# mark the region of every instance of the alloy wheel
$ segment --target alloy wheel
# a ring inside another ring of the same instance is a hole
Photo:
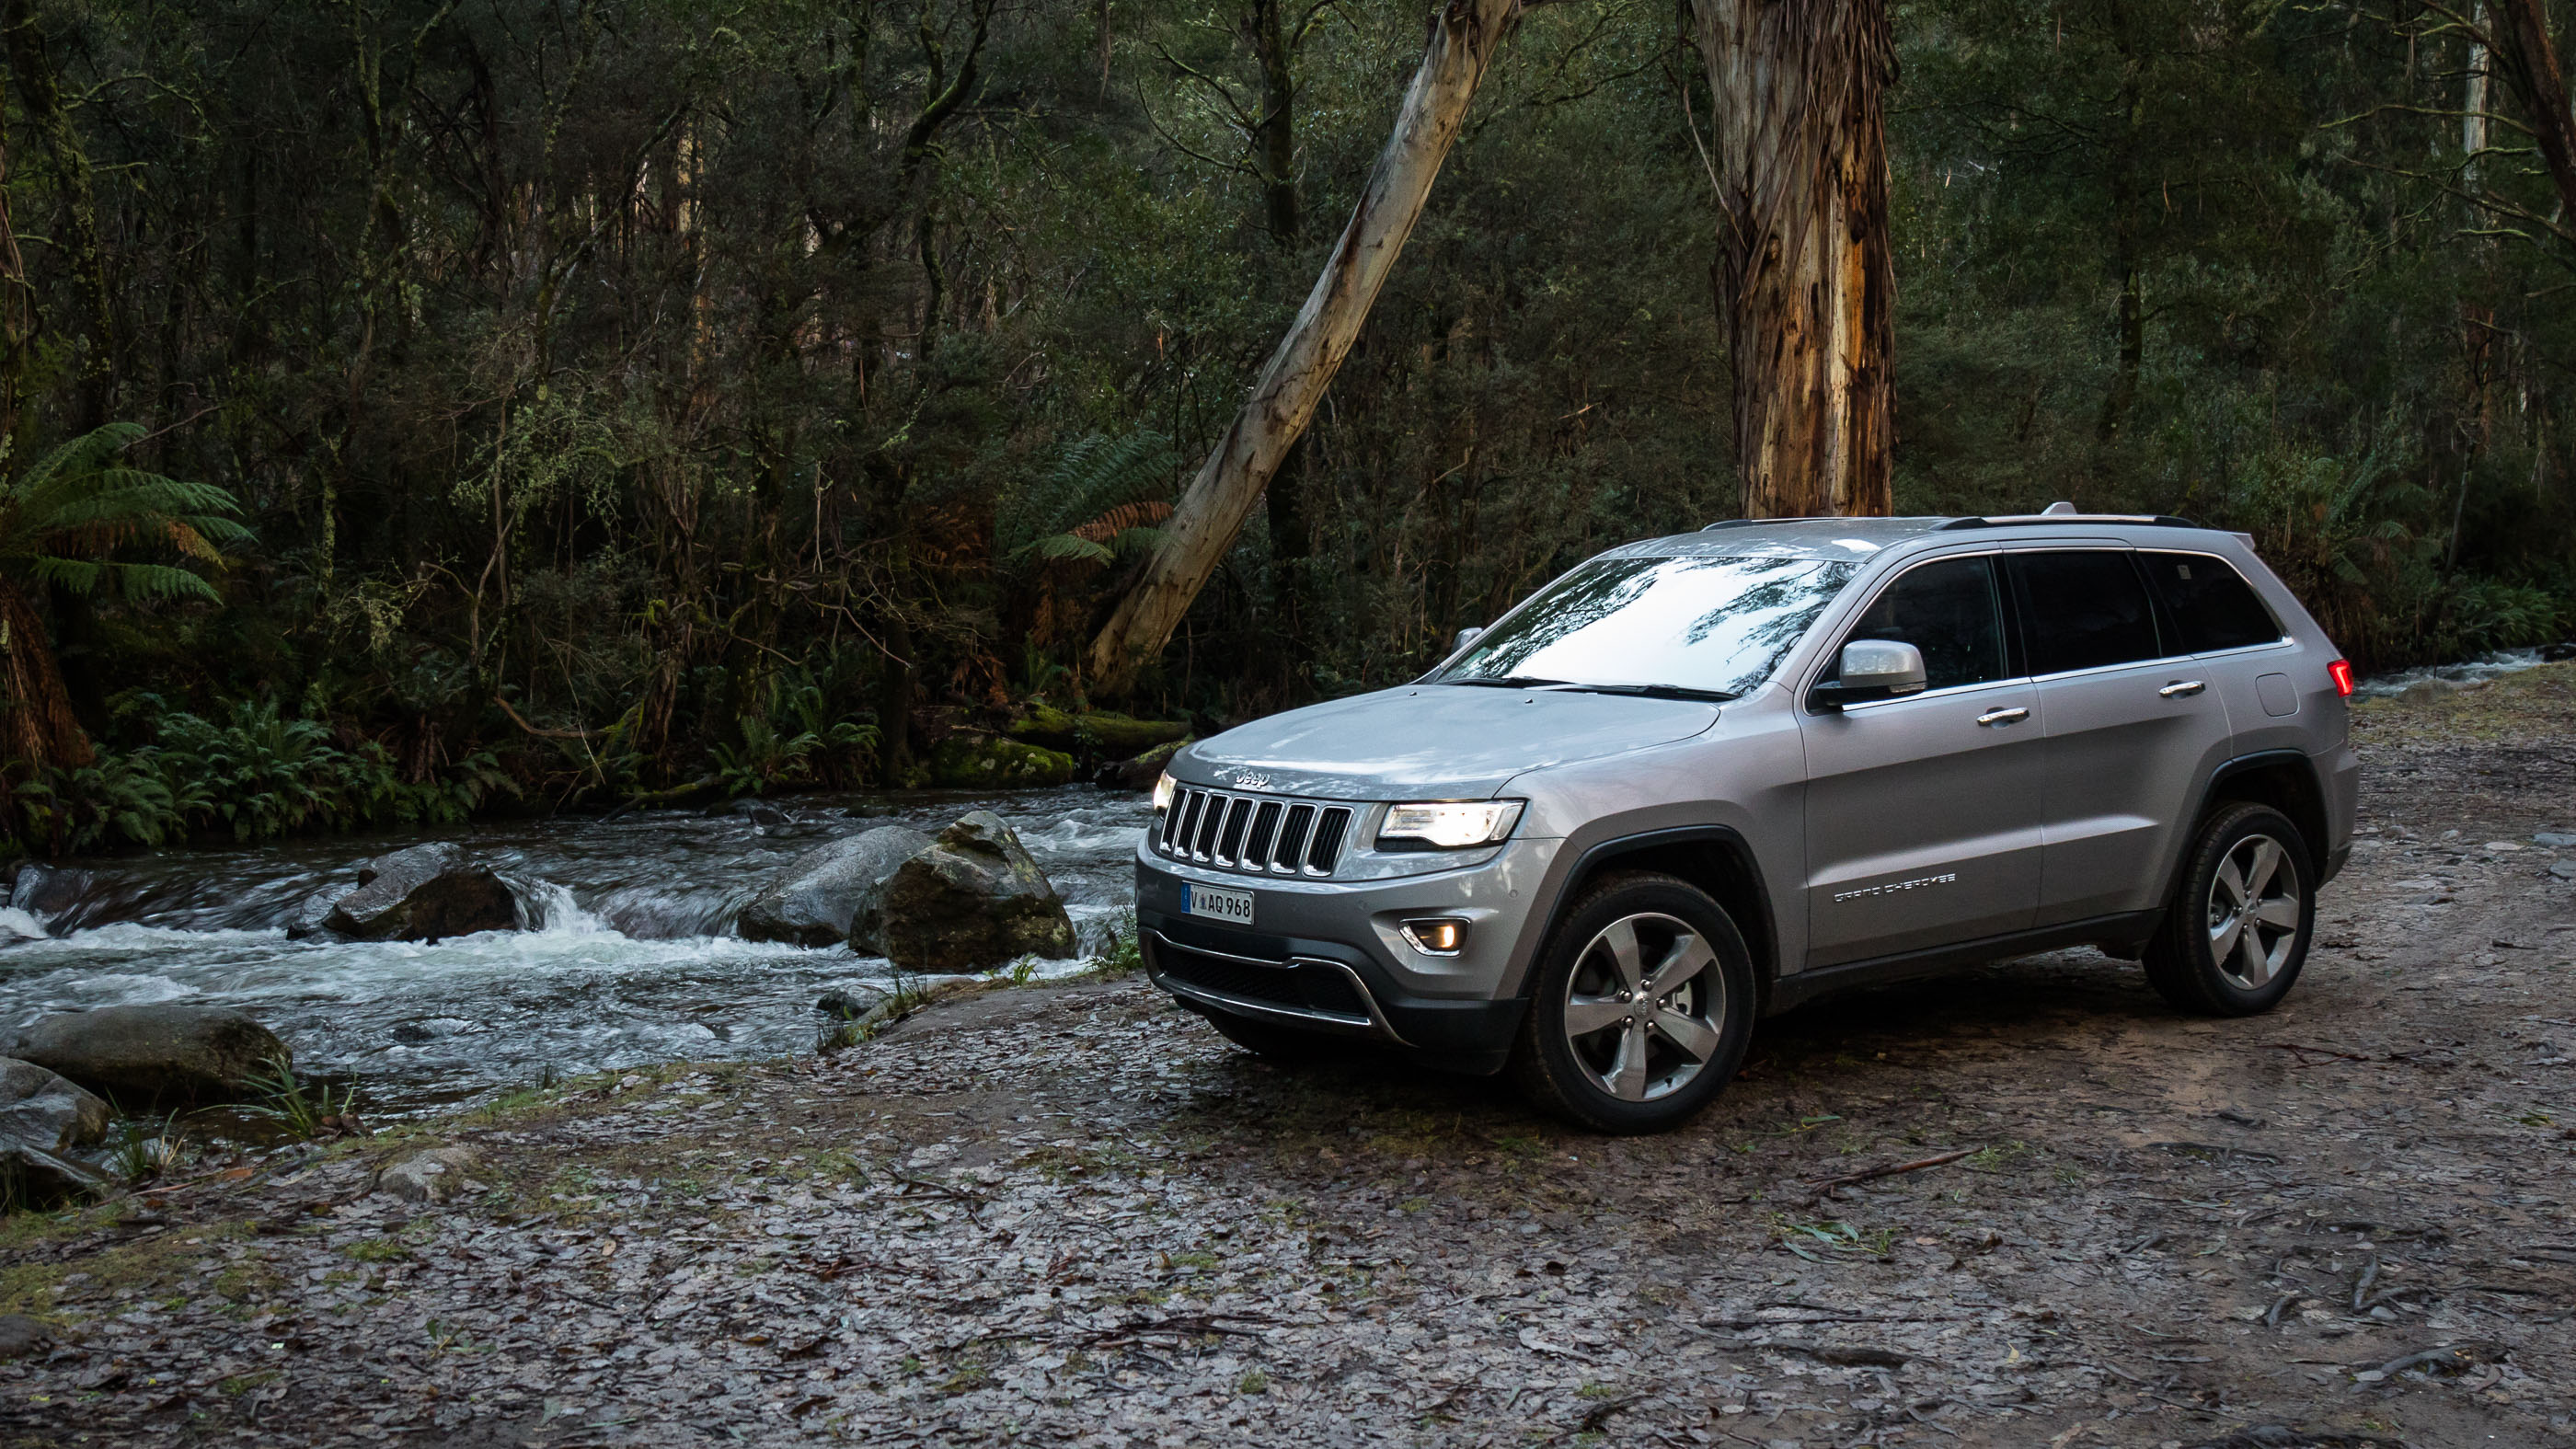
[[[2250,834],[2230,848],[2213,875],[2207,905],[2206,923],[2212,962],[2229,982],[2247,991],[2261,989],[2285,966],[2296,944],[2303,912],[2297,871],[2289,865],[2286,848],[2269,835]]]
[[[1670,1095],[1695,1079],[1718,1050],[1726,1007],[1724,977],[1706,940],[1684,921],[1662,913],[1638,913],[1611,922],[1586,944],[1568,977],[1563,1029],[1574,1059],[1598,1087],[1622,1101],[1646,1102]]]

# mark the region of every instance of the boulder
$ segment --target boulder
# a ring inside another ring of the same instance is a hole
[[[2539,650],[2539,657],[2544,662],[2559,662],[2576,661],[2576,640],[2567,640],[2541,646]]]
[[[820,947],[849,940],[852,922],[862,905],[875,901],[899,864],[932,844],[926,833],[900,826],[884,826],[839,839],[803,853],[784,867],[742,908],[735,929],[743,939]]]
[[[42,919],[58,917],[80,905],[97,882],[92,873],[84,869],[56,867],[30,861],[21,866],[12,887],[7,904]]]
[[[1046,704],[1038,704],[1006,727],[1008,734],[1017,739],[1066,751],[1127,757],[1156,746],[1184,740],[1192,732],[1187,722],[1143,720],[1107,711],[1068,712]]]
[[[975,811],[945,829],[932,844],[900,863],[878,898],[865,904],[853,920],[851,946],[864,954],[881,955],[908,970],[959,974],[999,966],[1029,953],[1057,959],[1075,954],[1076,936],[1060,896],[1007,824],[990,811]]]
[[[1051,787],[1072,782],[1077,766],[1071,755],[979,731],[958,730],[942,738],[931,752],[930,782],[945,787],[980,790]]]
[[[45,1199],[66,1197],[107,1182],[107,1173],[80,1156],[80,1151],[103,1140],[113,1115],[107,1103],[56,1073],[28,1061],[0,1057],[0,1164],[30,1196]]]
[[[468,1187],[466,1174],[479,1163],[475,1153],[464,1147],[441,1147],[419,1151],[383,1169],[376,1180],[376,1190],[416,1204],[435,1204],[453,1197]]]
[[[434,842],[381,856],[361,866],[359,888],[339,898],[323,921],[330,931],[356,939],[437,941],[443,937],[518,928],[520,915],[515,897],[495,873],[473,861],[453,842]]]
[[[710,806],[702,813],[708,818],[738,818],[759,826],[777,826],[789,823],[788,815],[776,806],[755,797],[743,797]]]
[[[1104,766],[1096,777],[1096,783],[1104,786],[1132,790],[1150,790],[1165,771],[1174,755],[1192,741],[1185,738],[1160,745],[1129,759]]]
[[[47,1017],[0,1047],[0,1053],[33,1064],[134,1107],[157,1101],[222,1100],[240,1096],[254,1079],[292,1061],[290,1051],[275,1035],[246,1015],[230,1009],[167,1003],[92,1009]]]

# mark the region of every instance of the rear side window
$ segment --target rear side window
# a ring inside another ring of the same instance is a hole
[[[2284,637],[2283,630],[2259,596],[2229,563],[2212,555],[2142,551],[2136,556],[2179,631],[2181,649],[2195,654],[2275,642]]]
[[[1991,558],[1976,557],[1923,564],[1903,573],[1876,597],[1846,640],[1898,640],[1916,645],[1926,661],[1927,688],[1936,690],[2000,679],[2005,675],[2003,640]]]
[[[2160,653],[2155,620],[2144,583],[2126,550],[2068,550],[2014,554],[2010,566],[2018,579],[2025,639],[2031,674],[2042,675],[2155,659]]]

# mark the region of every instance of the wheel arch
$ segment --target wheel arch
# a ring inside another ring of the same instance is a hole
[[[1599,842],[1585,850],[1568,871],[1533,940],[1532,958],[1590,883],[1614,871],[1650,871],[1674,876],[1706,892],[1726,911],[1745,941],[1752,963],[1758,996],[1766,1002],[1779,971],[1778,938],[1771,897],[1752,847],[1739,832],[1720,824],[1659,829]]]
[[[2253,802],[2278,810],[2299,829],[2309,852],[2309,869],[2321,886],[2330,844],[2325,788],[2313,759],[2295,748],[2259,751],[2226,761],[2214,770],[2167,871],[2164,897],[2169,897],[2202,825],[2221,805]]]

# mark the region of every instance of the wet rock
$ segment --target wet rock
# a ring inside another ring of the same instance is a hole
[[[934,748],[930,760],[931,782],[944,787],[982,789],[1051,787],[1068,783],[1074,779],[1077,767],[1071,755],[979,731],[959,730],[946,735]]]
[[[75,909],[89,896],[96,884],[94,873],[83,869],[54,867],[38,862],[27,862],[21,866],[11,890],[8,905],[44,919],[61,916]]]
[[[329,931],[356,939],[436,941],[445,937],[519,927],[517,900],[500,878],[451,842],[434,842],[375,858],[360,869],[361,886],[336,900],[323,922]]]
[[[54,1339],[47,1325],[40,1320],[23,1314],[0,1314],[0,1361],[25,1357],[49,1345]]]
[[[230,1009],[172,1004],[99,1008],[47,1017],[0,1047],[0,1053],[41,1067],[131,1107],[167,1100],[222,1100],[237,1097],[275,1064],[291,1063],[291,1052],[275,1035],[243,1013]]]
[[[2576,640],[2568,640],[2541,646],[2538,657],[2544,662],[2564,662],[2576,660]]]
[[[862,1015],[884,998],[884,993],[870,990],[835,987],[827,990],[815,1001],[814,1008],[817,1012],[838,1019],[854,1019]]]
[[[1060,896],[1008,825],[990,811],[968,813],[897,868],[878,899],[864,904],[852,923],[851,946],[866,954],[883,955],[905,969],[949,973],[969,972],[999,966],[1029,953],[1058,959],[1075,953],[1076,937]]]
[[[2534,843],[2547,847],[2558,848],[2576,847],[2576,833],[2542,832],[2534,834],[2531,838]]]
[[[929,835],[901,826],[884,826],[837,840],[803,853],[785,867],[741,910],[736,931],[743,939],[822,947],[849,940],[853,919],[861,909],[878,899],[897,866],[932,844]]]
[[[1104,786],[1138,791],[1151,789],[1167,768],[1172,757],[1192,741],[1185,738],[1161,745],[1128,759],[1104,766],[1096,777],[1096,782]]]
[[[417,1204],[433,1204],[449,1200],[468,1187],[467,1173],[480,1162],[472,1150],[458,1146],[422,1150],[386,1167],[377,1178],[374,1190]]]
[[[1091,755],[1131,756],[1154,747],[1181,741],[1191,733],[1187,722],[1142,720],[1126,715],[1102,711],[1072,713],[1041,703],[1005,728],[1013,738],[1057,749]]]
[[[738,818],[760,826],[776,826],[790,823],[787,814],[776,806],[757,798],[745,797],[711,806],[704,813],[707,817]]]
[[[103,1140],[113,1114],[105,1101],[52,1071],[25,1060],[0,1058],[0,1163],[30,1196],[48,1200],[67,1197],[107,1182],[107,1174],[80,1156],[80,1150]]]
[[[2559,880],[2576,880],[2576,859],[2562,858],[2552,862],[2548,870],[2549,875]]]

